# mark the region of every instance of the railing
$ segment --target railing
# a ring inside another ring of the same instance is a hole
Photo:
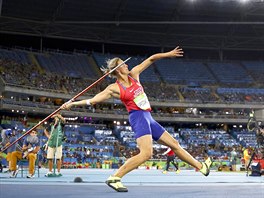
[[[69,93],[66,93],[62,90],[58,90],[42,88],[35,87],[22,85],[14,84],[10,83],[6,83],[2,77],[0,75],[0,78],[4,85],[4,87],[8,87],[7,86],[21,89],[37,91],[44,92],[49,92],[62,94],[63,99],[68,99],[68,97]],[[167,103],[172,102],[170,103],[177,102],[185,104],[191,103],[200,104],[209,104],[207,103],[216,104],[234,104],[234,102],[228,101],[208,101],[206,100],[202,101],[198,101],[194,99],[192,102],[192,100],[184,101],[177,100],[165,99],[160,99],[153,97],[149,97],[149,100],[155,102]],[[260,103],[261,102],[257,102],[251,101],[253,102],[245,101],[236,101],[236,104],[242,104],[249,105],[247,104],[256,105],[264,104],[264,101]],[[84,94],[87,96],[93,96],[90,94]],[[42,95],[44,95],[43,93]]]
[[[238,119],[248,119],[248,116],[246,115],[225,114],[221,115],[221,114],[216,115],[198,114],[197,115],[193,114],[184,113],[184,114],[161,113],[152,113],[152,115],[159,117],[174,117],[193,118],[210,118],[214,119],[219,118],[227,119],[231,118]],[[10,99],[1,99],[1,100],[0,104],[9,104],[24,107],[33,107],[36,109],[34,110],[41,109],[55,109],[59,107],[51,104],[48,104],[48,105],[36,102],[24,101],[17,101]],[[124,109],[120,110],[105,110],[107,109],[93,111],[92,109],[87,109],[79,107],[79,108],[74,107],[76,108],[72,108],[72,110],[79,112],[99,113],[102,114],[110,114],[127,115],[127,111]]]

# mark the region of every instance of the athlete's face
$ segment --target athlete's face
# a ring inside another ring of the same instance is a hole
[[[124,63],[123,65],[118,68],[118,71],[122,74],[129,74],[128,65]],[[118,62],[118,65],[123,63],[123,60],[120,59]]]

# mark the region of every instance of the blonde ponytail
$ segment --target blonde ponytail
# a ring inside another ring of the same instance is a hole
[[[102,70],[104,74],[107,73],[113,69],[118,65],[118,60],[119,62],[120,58],[116,57],[115,58],[109,59],[106,61],[107,65],[106,67],[101,67],[100,70],[101,68],[101,72]],[[116,77],[115,71],[110,74],[109,73],[109,77],[113,78]]]

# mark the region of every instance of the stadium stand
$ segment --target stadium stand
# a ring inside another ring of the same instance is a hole
[[[189,83],[204,84],[214,84],[216,80],[215,80],[213,76],[202,62],[194,62],[186,61],[171,59],[162,59],[155,63],[156,66],[157,64],[157,69],[162,78],[165,82],[170,83],[183,84],[188,85]]]
[[[201,103],[211,102],[216,103],[259,103],[263,102],[264,93],[263,88],[252,88],[252,83],[262,83],[261,79],[257,77],[257,73],[263,73],[262,62],[222,63],[224,62],[189,61],[166,59],[157,62],[143,73],[141,78],[145,89],[151,101],[179,101]],[[18,86],[28,89],[46,90],[52,92],[71,94],[79,92],[89,84],[91,84],[98,73],[99,68],[104,65],[106,60],[117,56],[123,59],[127,58],[127,55],[105,54],[94,52],[90,55],[84,54],[67,54],[51,52],[39,53],[8,49],[0,49],[0,65],[1,77],[4,83],[13,86]],[[101,127],[73,124],[66,127],[65,134],[66,138],[63,152],[64,168],[103,167],[104,161],[111,160],[116,168],[119,161],[123,156],[128,157],[137,153],[136,143],[132,129],[128,126],[117,126],[113,129]],[[176,132],[173,126],[166,128],[179,143],[197,158],[202,158],[208,154],[214,156],[216,161],[228,160],[227,152],[234,147],[238,148],[250,146],[254,146],[255,139],[254,134],[249,134],[241,129],[230,134],[227,131],[183,128]],[[0,99],[3,104],[15,105],[21,107],[44,108],[55,108],[58,104],[54,101],[40,101],[36,95],[34,101],[26,99],[4,97]],[[183,110],[179,108],[153,107],[154,113],[157,117],[170,116],[179,116],[183,117],[200,116],[210,116],[211,111],[202,111],[195,115],[186,111],[178,115]],[[74,108],[72,109],[81,112],[108,113],[123,115],[125,111],[116,100],[115,104],[99,105],[95,108]],[[21,132],[29,129],[20,121],[8,121],[1,119],[1,128],[7,128],[14,127]],[[154,143],[154,151],[153,159],[166,159],[161,154],[166,148]],[[129,66],[138,65],[145,57],[143,56],[132,56]],[[94,94],[105,87],[107,83],[102,83],[89,92]],[[29,57],[34,55],[40,68],[32,63]],[[97,67],[95,69],[90,63],[89,58],[93,59]],[[47,140],[45,136],[41,136],[42,146]],[[220,111],[215,114],[221,115],[225,113]],[[239,116],[234,111],[232,116]],[[43,133],[43,129],[39,129],[39,133]],[[42,151],[43,159],[46,152]],[[157,90],[155,85],[160,86]]]
[[[221,83],[226,84],[230,84],[234,86],[237,84],[242,84],[247,85],[253,82],[253,81],[252,77],[248,75],[244,68],[239,65],[235,63],[225,63],[213,62],[209,62],[207,65],[215,75],[219,81]]]

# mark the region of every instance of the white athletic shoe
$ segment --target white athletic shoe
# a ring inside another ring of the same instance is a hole
[[[12,172],[11,173],[10,178],[16,178],[19,171],[18,169]]]
[[[49,172],[45,174],[45,177],[49,177],[49,176],[53,175],[53,172]]]
[[[34,174],[30,174],[26,176],[28,177],[26,178],[34,178]]]

